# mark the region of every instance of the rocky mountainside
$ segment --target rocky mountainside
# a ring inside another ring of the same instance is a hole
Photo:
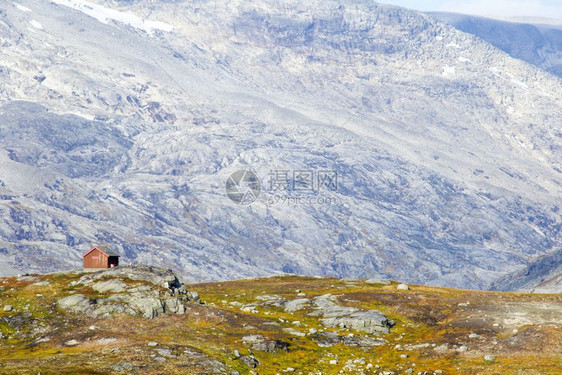
[[[475,35],[509,54],[513,57],[530,63],[562,78],[562,24],[541,24],[539,19],[533,24],[533,20],[514,22],[460,14],[439,12],[430,12],[431,15],[447,23],[464,32]]]
[[[171,271],[143,265],[88,273],[81,271],[43,275],[36,274],[0,279],[0,373],[8,375],[32,373],[51,374],[100,373],[107,374],[276,374],[280,373],[351,374],[513,374],[560,374],[562,361],[561,296],[456,290],[403,284],[383,279],[359,280],[342,280],[331,278],[308,278],[291,276],[189,285],[183,285]]]
[[[559,79],[425,14],[367,1],[181,1],[146,1],[21,0],[0,3],[0,273],[9,274],[77,268],[90,244],[106,242],[122,255],[121,263],[144,263],[171,268],[193,281],[288,273],[368,278],[377,275],[427,284],[484,288],[501,276],[524,267],[529,259],[546,254],[561,246],[562,146],[562,85]],[[252,205],[241,205],[229,200],[224,187],[231,173],[251,169],[261,181],[261,195]],[[322,176],[332,176],[333,184],[323,184]]]
[[[529,263],[529,265],[522,269],[502,277],[492,284],[492,290],[511,291],[526,291],[538,293],[562,293],[562,249],[550,254],[539,258]]]

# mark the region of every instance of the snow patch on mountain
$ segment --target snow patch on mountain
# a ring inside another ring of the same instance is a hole
[[[24,12],[31,12],[33,11],[29,8],[22,5],[18,3],[14,3],[16,2],[13,3],[16,8]]]
[[[157,30],[169,32],[173,30],[173,26],[163,22],[150,20],[141,18],[129,12],[124,12],[109,8],[83,0],[50,0],[54,3],[72,8],[94,18],[103,23],[107,24],[111,20],[117,21],[133,27],[137,29],[143,30],[152,35]]]
[[[43,30],[43,28],[42,24],[35,20],[31,20],[30,23],[31,25],[37,29],[42,30]]]
[[[442,75],[446,77],[454,75],[456,71],[456,68],[453,66],[444,65]]]

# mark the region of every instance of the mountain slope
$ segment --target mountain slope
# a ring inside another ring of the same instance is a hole
[[[492,290],[513,291],[527,291],[539,293],[562,293],[562,250],[558,250],[553,253],[543,256],[533,261],[523,269],[504,276],[492,283]]]
[[[436,12],[429,12],[433,16],[452,25],[457,29],[477,36],[514,57],[530,63],[562,78],[562,25],[540,24],[540,20],[536,20],[534,24],[530,22],[512,22],[460,14]]]
[[[562,244],[560,201],[562,186],[561,81],[425,14],[370,2],[301,4],[293,1],[209,2],[87,2],[62,0],[54,2],[26,1],[1,5],[0,32],[3,53],[0,57],[1,190],[0,269],[2,273],[55,270],[80,265],[80,255],[93,243],[107,242],[123,255],[122,262],[139,262],[170,267],[193,280],[225,279],[282,272],[357,277],[379,275],[439,285],[485,288],[498,277],[523,266],[530,257],[549,253]],[[302,171],[313,172],[332,171],[338,174],[337,190],[272,192],[271,171]],[[231,173],[243,169],[253,170],[262,181],[261,197],[250,206],[239,206],[227,198],[224,185]]]

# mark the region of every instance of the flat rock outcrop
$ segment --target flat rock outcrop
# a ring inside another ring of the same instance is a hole
[[[345,307],[338,304],[336,296],[329,294],[312,298],[312,303],[314,307],[314,311],[308,314],[312,316],[321,316],[321,321],[324,326],[330,328],[350,328],[359,331],[363,331],[369,333],[389,333],[391,328],[394,324],[393,320],[389,320],[385,314],[377,310],[362,310],[352,307]]]
[[[92,317],[108,316],[115,314],[139,315],[149,319],[165,314],[183,314],[185,310],[184,302],[200,302],[197,292],[189,292],[171,270],[141,265],[143,266],[127,266],[93,272],[84,275],[78,280],[70,283],[71,286],[78,288],[83,287],[84,292],[73,294],[58,300],[57,303],[60,308],[77,313],[82,313]],[[92,297],[86,287],[91,287],[96,297]]]
[[[286,313],[293,313],[303,310],[309,310],[308,316],[315,316],[319,317],[322,324],[328,328],[349,328],[358,331],[370,333],[389,333],[392,326],[394,326],[394,322],[388,319],[386,315],[377,310],[367,310],[344,306],[338,304],[337,296],[330,294],[325,294],[311,299],[307,298],[301,298],[290,300],[277,295],[263,295],[256,298],[261,302],[244,305],[243,308],[249,308],[254,309],[259,306],[271,306],[282,307]]]

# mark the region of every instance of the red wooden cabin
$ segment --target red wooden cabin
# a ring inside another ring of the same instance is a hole
[[[117,253],[105,246],[95,246],[83,255],[84,264],[84,268],[108,268],[117,267],[119,264],[119,256]]]

